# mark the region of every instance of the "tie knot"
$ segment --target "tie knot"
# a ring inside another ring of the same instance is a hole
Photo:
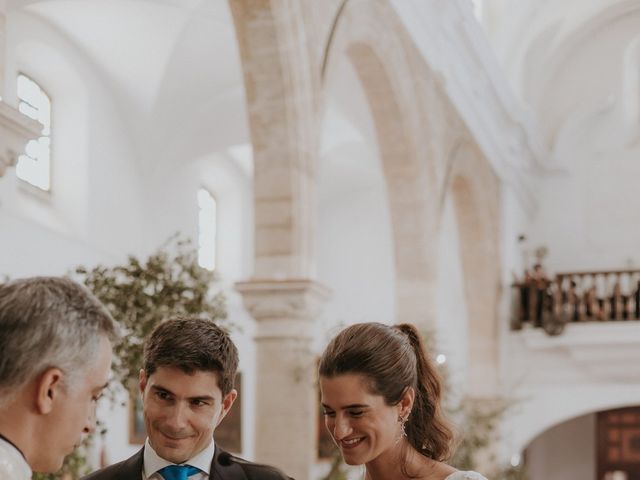
[[[188,465],[170,465],[159,470],[160,475],[166,480],[187,480],[188,477],[200,471],[198,468]]]

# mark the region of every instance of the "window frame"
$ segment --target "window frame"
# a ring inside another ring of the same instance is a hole
[[[219,206],[217,197],[214,195],[210,189],[204,186],[200,186],[197,190],[196,195],[198,211],[197,230],[198,256],[197,260],[200,267],[214,272],[218,266],[218,234],[219,216],[218,214]],[[213,222],[212,253],[212,266],[205,264],[206,259],[202,253],[205,246],[202,243],[202,230],[201,217],[203,214],[203,208],[200,204],[200,193],[205,192],[213,203]]]
[[[20,110],[21,105],[25,104],[39,112],[40,110],[28,101],[20,97],[18,91],[18,83],[23,76],[27,81],[33,82],[40,92],[40,94],[45,96],[49,104],[49,116],[48,120],[49,126],[49,130],[47,135],[41,134],[37,139],[29,140],[39,142],[43,138],[49,138],[48,153],[48,163],[47,188],[46,188],[18,175],[18,165],[22,156],[26,157],[31,161],[38,162],[38,158],[31,157],[26,151],[20,153],[16,166],[16,176],[20,181],[20,186],[27,189],[31,192],[47,196],[52,195],[53,163],[53,138],[52,134],[53,130],[53,101],[51,96],[47,90],[33,76],[29,75],[23,71],[18,71],[16,77],[16,97],[18,110]],[[24,112],[22,113],[30,118],[34,118]],[[37,117],[35,121],[41,121]],[[43,124],[43,131],[46,125]]]

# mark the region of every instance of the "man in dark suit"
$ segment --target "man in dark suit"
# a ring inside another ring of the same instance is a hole
[[[289,478],[273,467],[252,463],[230,455],[215,444],[214,431],[229,411],[238,394],[233,384],[238,364],[238,352],[229,335],[209,320],[192,317],[165,320],[155,328],[145,346],[143,364],[139,379],[139,384],[143,402],[144,421],[148,437],[143,448],[127,460],[105,468],[88,476],[83,480],[203,480],[207,479],[226,480],[278,480]]]

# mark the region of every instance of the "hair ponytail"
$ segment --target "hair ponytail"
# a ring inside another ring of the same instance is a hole
[[[415,354],[417,375],[416,384],[416,394],[413,407],[406,425],[407,438],[412,447],[423,455],[435,460],[442,461],[449,458],[453,434],[444,417],[441,405],[441,378],[433,363],[426,354],[422,338],[416,327],[410,324],[401,324],[394,327],[403,333],[408,337]]]

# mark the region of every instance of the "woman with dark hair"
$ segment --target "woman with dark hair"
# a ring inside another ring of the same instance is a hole
[[[444,462],[449,457],[452,438],[452,433],[443,417],[440,404],[441,386],[439,375],[427,356],[419,333],[412,324],[389,326],[378,323],[360,323],[346,328],[330,341],[320,360],[319,377],[326,426],[340,450],[346,463],[352,465],[365,465],[365,480],[390,480],[409,479],[432,480],[487,480],[477,473],[458,471]]]

